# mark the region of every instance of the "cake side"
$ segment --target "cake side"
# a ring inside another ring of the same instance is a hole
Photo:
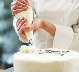
[[[57,48],[53,49],[54,48],[46,49],[38,49],[40,50],[33,48],[35,47],[29,46],[30,47],[34,49],[31,53],[29,50],[31,49],[28,49],[28,46],[24,46],[27,48],[25,48],[22,46],[24,49],[23,50],[27,50],[24,52],[21,51],[22,49],[20,51],[20,52],[15,53],[14,56],[13,65],[14,63],[14,72],[79,72],[79,53],[76,52],[71,50],[67,50],[63,49],[64,50],[60,49],[55,49]]]

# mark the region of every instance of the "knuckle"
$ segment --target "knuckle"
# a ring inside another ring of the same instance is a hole
[[[23,31],[23,28],[21,26],[20,31]]]
[[[15,9],[15,5],[13,6],[11,6],[11,10],[14,10]]]
[[[18,1],[16,1],[15,4],[16,6],[18,3]]]
[[[16,9],[17,5],[15,5],[14,4],[13,9]]]

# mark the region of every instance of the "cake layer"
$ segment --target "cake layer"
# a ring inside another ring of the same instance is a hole
[[[35,51],[28,53],[30,52],[18,52],[14,54],[14,61],[13,59],[14,63],[13,61],[14,67],[14,72],[79,72],[79,53],[76,52],[71,50],[53,49],[52,48],[48,49],[40,49],[38,50],[33,47],[35,49]],[[28,46],[26,46],[26,49],[28,49]],[[31,47],[32,49],[32,46],[30,46]]]

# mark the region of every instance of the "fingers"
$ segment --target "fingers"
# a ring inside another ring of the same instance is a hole
[[[29,7],[25,6],[24,7],[22,6],[14,5],[10,8],[13,10],[22,9],[27,9]]]
[[[24,24],[22,28],[22,30],[26,32],[32,30],[29,28],[31,27]]]
[[[12,10],[12,15],[16,15],[18,13],[22,11],[23,10],[17,9],[19,10]]]
[[[22,25],[25,26],[26,26],[26,20],[22,20],[22,22],[18,25],[17,30],[19,31]]]
[[[26,27],[24,23],[19,30],[18,33],[18,34],[25,39],[27,39],[26,34],[25,36],[25,31],[29,31],[29,27],[27,25]]]
[[[20,19],[19,17],[16,23],[16,26],[17,28],[20,23],[24,18]]]
[[[22,19],[18,19],[16,25],[18,32],[19,30],[20,29],[22,25],[26,25],[27,20],[23,17]]]
[[[12,10],[12,15],[16,15],[18,13],[27,9],[27,8],[23,9],[20,9]]]
[[[25,36],[25,32],[26,31],[22,30],[22,28],[24,25],[24,24],[21,26],[22,27],[18,29],[18,33],[22,38],[27,39],[26,34]]]
[[[22,2],[18,1],[17,0],[15,4],[19,6],[26,6],[25,2],[24,5]]]
[[[27,38],[25,34],[25,31],[28,31],[29,27],[26,25],[27,21],[25,18],[19,19],[21,18],[19,18],[16,23],[17,30],[19,35],[25,39]]]
[[[23,20],[25,20],[27,23],[27,20],[23,17],[23,18],[20,19],[19,17],[16,24],[17,27],[22,21]]]
[[[27,38],[23,30],[21,28],[18,33],[22,38],[27,39]]]
[[[11,6],[15,5],[22,6],[26,6],[27,5],[26,1],[25,3],[23,3],[19,0],[15,1],[14,0],[11,4]],[[25,0],[23,0],[23,1],[24,1]]]
[[[20,30],[18,33],[22,38],[27,39],[26,35],[25,35],[24,31]]]
[[[28,1],[26,0],[19,0],[20,2],[26,5],[28,5]]]
[[[20,22],[21,21],[23,20],[19,18],[18,19],[16,23],[16,26],[17,28]]]
[[[18,25],[18,21],[19,23],[20,19],[19,17],[18,20],[16,22],[16,28]]]
[[[22,11],[27,10],[28,6],[28,3],[24,0],[15,0],[17,1],[13,1],[11,4],[12,15],[16,15],[18,13]]]
[[[38,27],[37,23],[33,23],[31,26],[32,31],[33,30],[38,28]]]

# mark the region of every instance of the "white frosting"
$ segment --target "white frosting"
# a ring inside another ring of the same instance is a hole
[[[21,18],[23,17],[27,19],[27,24],[28,26],[32,24],[33,18],[33,11],[31,7],[30,7],[25,11],[23,11],[17,14],[16,14],[14,18],[16,19]],[[28,41],[32,39],[33,39],[33,31],[28,31],[30,32],[25,32],[25,33],[27,37]]]
[[[22,47],[21,45],[20,52],[25,53],[34,53],[36,50],[37,49],[33,46],[29,46],[23,45]]]
[[[60,52],[46,53],[40,54],[39,55],[40,50],[36,50],[38,51],[35,53],[31,52],[33,53],[25,52],[27,53],[18,52],[14,54],[14,58],[13,62],[14,68],[14,72],[79,72],[79,53],[76,52],[71,50],[61,50],[63,49],[59,50],[60,49],[43,49],[43,52],[47,50],[60,51],[61,54],[62,53],[63,53],[62,51],[64,51],[64,53],[64,54],[62,57],[60,54],[56,54],[59,53]],[[27,47],[26,51],[28,49]],[[66,51],[68,52],[65,53],[65,52]]]

